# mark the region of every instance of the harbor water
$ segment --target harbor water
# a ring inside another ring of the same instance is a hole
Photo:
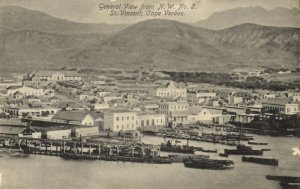
[[[279,159],[279,166],[277,167],[252,163],[246,163],[241,161],[241,156],[230,156],[224,159],[234,160],[235,166],[233,170],[210,170],[185,168],[182,163],[177,163],[161,165],[124,162],[111,162],[96,160],[66,160],[59,157],[39,155],[28,155],[9,149],[0,149],[0,189],[42,189],[64,188],[80,189],[84,188],[99,189],[117,189],[124,188],[137,189],[144,188],[148,189],[157,188],[169,188],[176,189],[187,188],[216,189],[220,188],[225,189],[276,189],[281,187],[277,181],[270,181],[266,179],[266,175],[272,174],[277,175],[300,176],[300,156],[294,156],[292,148],[296,147],[300,147],[300,138],[288,137],[279,137],[255,136],[255,141],[263,142],[267,142],[268,146],[254,146],[254,148],[269,148],[272,150],[264,152],[264,157],[273,157]],[[226,148],[235,148],[228,146],[203,142],[189,141],[189,145],[200,146],[206,149],[217,149],[220,153]],[[143,136],[143,142],[150,144],[159,144],[165,141],[159,137]],[[213,158],[221,158],[215,153],[211,153],[195,152],[199,154],[209,155]],[[182,140],[181,144],[186,144],[186,140]]]

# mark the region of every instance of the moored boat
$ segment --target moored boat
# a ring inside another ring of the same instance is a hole
[[[195,151],[200,150],[203,148],[197,147],[195,147],[186,145],[180,146],[182,145],[175,145],[177,144],[173,145],[172,146],[171,141],[167,141],[167,143],[162,143],[161,146],[160,150],[166,152],[183,153],[190,154],[194,154]]]
[[[235,149],[225,149],[224,152],[225,154],[230,155],[263,155],[263,151],[261,150],[254,150],[249,146],[241,145],[237,145],[237,148]]]
[[[225,160],[207,159],[203,159],[205,158],[198,159],[188,158],[184,160],[184,166],[190,168],[204,169],[221,170],[231,169],[235,166],[234,165],[233,161],[229,160]]]
[[[248,141],[248,144],[253,145],[268,145],[268,143],[262,142],[254,142]]]
[[[200,151],[208,153],[217,153],[217,150],[203,149],[201,150]]]
[[[196,150],[194,148],[186,146],[177,146],[176,144],[176,146],[165,144],[161,144],[161,146],[160,150],[166,152],[182,153],[193,154]]]
[[[273,159],[268,158],[264,158],[252,157],[243,156],[242,159],[243,162],[249,162],[261,164],[268,165],[278,166],[279,160],[277,159],[271,158]]]

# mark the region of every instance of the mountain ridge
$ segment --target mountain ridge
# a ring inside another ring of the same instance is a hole
[[[295,27],[300,28],[300,9],[296,8],[290,8],[292,9],[282,7],[278,7],[270,10],[267,10],[259,6],[253,7],[241,7],[235,8],[213,13],[211,16],[204,20],[197,21],[192,25],[209,29],[218,30],[228,28],[237,25],[245,23],[251,23],[261,25],[269,26],[288,27]]]
[[[171,20],[155,19],[143,21],[113,32],[87,32],[82,30],[66,32],[65,28],[50,30],[51,31],[36,26],[40,24],[27,25],[27,21],[11,22],[18,25],[11,28],[6,25],[0,25],[0,69],[45,69],[53,67],[65,67],[116,68],[135,69],[141,67],[159,69],[225,71],[237,66],[283,66],[294,67],[299,66],[300,48],[300,28],[266,26],[249,23],[236,25],[222,30],[213,30]],[[32,17],[32,15],[21,18],[26,20]],[[0,19],[0,23],[7,23],[4,21]],[[21,22],[21,25],[16,24]]]
[[[121,24],[116,24],[112,25],[105,23],[80,23],[72,21],[66,19],[62,19],[37,10],[33,10],[25,8],[18,6],[2,6],[0,9],[0,25],[13,29],[18,30],[23,30],[30,29],[39,31],[44,32],[54,33],[69,34],[97,33],[108,34],[117,32],[127,27],[129,25]]]

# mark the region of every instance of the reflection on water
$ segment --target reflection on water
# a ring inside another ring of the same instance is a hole
[[[113,189],[128,188],[136,189],[143,188],[171,188],[175,189],[184,188],[197,188],[210,189],[221,188],[225,189],[240,188],[246,189],[261,188],[280,188],[279,183],[266,180],[265,176],[269,174],[282,174],[300,176],[300,161],[300,157],[292,155],[292,148],[296,146],[300,146],[300,138],[284,138],[280,137],[276,138],[269,137],[255,136],[256,141],[260,141],[269,142],[268,146],[262,148],[272,148],[271,152],[265,152],[264,156],[279,158],[279,166],[277,167],[262,165],[251,163],[245,163],[241,161],[241,156],[231,156],[228,158],[234,160],[236,167],[232,170],[227,170],[219,171],[213,170],[191,169],[185,168],[183,164],[177,163],[166,165],[143,164],[137,163],[114,162],[79,160],[65,160],[58,157],[43,156],[37,155],[26,155],[13,150],[0,149],[0,173],[2,173],[2,188],[6,189],[23,188],[27,189],[38,188],[52,189],[53,188],[70,188],[74,189],[81,188],[90,188],[94,189],[103,188],[109,188]],[[189,145],[200,146],[209,149],[216,149],[221,152],[224,148],[224,145],[190,141]],[[165,141],[161,138],[144,136],[144,143],[159,144]],[[212,158],[220,158],[217,154],[209,153]],[[185,144],[186,140],[181,142]],[[203,152],[196,152],[200,154]]]

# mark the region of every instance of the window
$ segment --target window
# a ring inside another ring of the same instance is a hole
[[[116,125],[116,128],[119,129],[119,127],[120,126]]]
[[[124,117],[122,115],[122,121],[124,121]]]
[[[129,116],[127,116],[127,120],[129,120]]]
[[[119,121],[119,117],[116,117],[116,121]]]

